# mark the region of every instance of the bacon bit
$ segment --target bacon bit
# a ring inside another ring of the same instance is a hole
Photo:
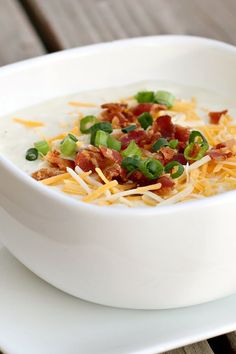
[[[231,151],[225,152],[221,150],[223,149],[216,149],[212,148],[208,153],[208,154],[211,158],[211,159],[216,161],[227,160],[225,159],[229,158],[233,156],[233,154]]]
[[[235,139],[231,139],[229,140],[228,140],[222,143],[220,143],[216,145],[216,149],[225,148],[231,149],[236,145],[236,141]]]
[[[164,158],[164,164],[168,163],[169,161],[173,160],[173,158],[176,154],[175,150],[167,146],[165,146],[161,148],[160,151]]]
[[[87,172],[91,170],[94,172],[97,167],[101,168],[102,170],[105,166],[105,162],[104,158],[100,152],[100,150],[92,146],[87,149],[82,150],[78,153],[75,161],[75,165],[78,165],[83,171]]]
[[[136,119],[132,111],[129,109],[127,104],[112,103],[109,103],[101,105],[101,108],[105,109],[101,114],[101,118],[103,121],[107,121],[112,122],[113,129],[114,128],[120,128],[128,126],[128,125],[136,120]]]
[[[218,161],[220,160],[224,160],[233,156],[234,155],[232,151],[232,150],[236,143],[236,141],[235,139],[231,139],[219,144],[218,144],[208,152],[208,154],[211,158],[212,159]]]
[[[54,151],[49,151],[45,157],[45,158],[52,166],[57,167],[62,171],[66,171],[66,169],[67,167],[74,168],[75,165],[73,161],[61,158],[60,155],[61,154],[57,151],[53,150]]]
[[[167,106],[160,104],[153,104],[151,108],[150,113],[154,118],[157,118],[160,111],[167,110]]]
[[[171,120],[171,118],[169,115],[165,115],[156,119],[153,124],[153,131],[161,133],[161,136],[165,138],[173,138],[174,136],[175,131],[175,127]]]
[[[182,142],[186,143],[189,139],[190,133],[190,129],[188,128],[177,125],[175,125],[175,139],[177,139],[181,142]]]
[[[99,148],[103,156],[108,159],[112,161],[120,164],[122,162],[122,158],[121,154],[117,151],[112,149],[107,148],[103,146],[102,146]]]
[[[137,145],[141,147],[142,147],[147,143],[149,142],[148,136],[144,130],[136,130],[132,131],[120,138],[121,146],[122,149],[125,149],[129,144],[133,139]]]
[[[175,183],[173,180],[166,176],[161,176],[157,181],[157,183],[161,183],[162,186],[161,187],[158,191],[154,191],[154,193],[162,195],[168,195],[174,187]]]
[[[210,123],[213,124],[219,124],[219,123],[221,116],[227,114],[228,110],[222,110],[224,111],[216,112],[209,112],[208,114],[210,119]]]
[[[183,153],[178,153],[173,157],[172,161],[176,161],[182,164],[182,165],[186,165],[187,164],[187,160],[185,158]]]
[[[133,114],[136,116],[138,116],[145,112],[150,112],[153,105],[152,103],[143,103],[139,104],[132,109]]]
[[[64,173],[60,170],[56,168],[43,168],[39,170],[31,174],[33,175],[31,175],[35,180],[39,181],[52,177],[62,174]]]
[[[116,177],[120,180],[125,181],[127,180],[126,175],[126,171],[117,163],[115,163],[111,165],[106,167],[103,171],[103,172],[105,176],[108,180],[111,180]]]

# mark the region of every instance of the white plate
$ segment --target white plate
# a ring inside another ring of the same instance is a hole
[[[138,354],[158,353],[236,329],[236,295],[220,300],[202,305],[180,309],[172,310],[143,311],[114,309],[90,303],[77,299],[58,290],[40,279],[18,262],[6,249],[1,247],[0,252],[0,348],[7,354],[123,354],[133,353]]]

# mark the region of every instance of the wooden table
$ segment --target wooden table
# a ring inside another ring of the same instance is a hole
[[[162,34],[186,34],[210,37],[228,42],[236,45],[236,0],[187,0],[18,0],[0,0],[0,66],[16,61],[67,48],[128,37]],[[225,335],[168,352],[168,354],[231,354],[236,353],[236,332]]]

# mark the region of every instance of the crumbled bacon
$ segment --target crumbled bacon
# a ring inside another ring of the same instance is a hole
[[[216,145],[216,146],[209,150],[208,154],[211,158],[212,159],[217,161],[222,160],[224,160],[233,156],[234,154],[232,150],[233,148],[236,144],[236,140],[235,139],[231,139],[229,140],[224,142]]]
[[[175,125],[175,139],[177,139],[181,142],[185,142],[184,143],[188,142],[190,134],[190,129],[188,128],[177,125]]]
[[[182,165],[186,165],[187,164],[187,160],[185,158],[183,153],[178,153],[173,157],[172,161],[176,161],[182,164]]]
[[[31,175],[35,180],[40,181],[45,179],[48,178],[59,175],[63,173],[62,171],[56,168],[43,168],[35,172]]]
[[[160,151],[163,156],[164,160],[164,164],[166,164],[170,161],[174,159],[173,158],[176,154],[175,150],[167,146],[165,146],[161,148]]]
[[[145,112],[150,112],[153,105],[152,103],[143,103],[139,104],[132,109],[133,114],[136,116],[138,116]]]
[[[105,160],[99,149],[96,148],[91,146],[87,149],[80,151],[77,155],[75,162],[75,164],[79,166],[82,170],[87,172],[91,170],[91,171],[95,171],[95,168],[99,167],[99,168],[103,169],[105,166]]]
[[[223,115],[227,114],[228,110],[222,110],[224,111],[214,112],[209,112],[208,114],[210,119],[210,123],[213,124],[219,124],[220,119],[222,116]]]
[[[162,137],[172,139],[174,136],[175,131],[175,127],[171,120],[171,118],[169,115],[165,115],[156,119],[153,124],[153,130],[154,132],[158,132],[160,133]]]
[[[157,181],[157,183],[161,183],[162,186],[161,187],[159,190],[153,192],[159,194],[164,196],[165,195],[169,194],[174,187],[175,183],[174,181],[167,176],[161,176]]]
[[[120,164],[122,162],[122,158],[121,154],[117,151],[112,149],[107,148],[107,147],[102,146],[99,148],[103,156],[108,159],[112,161]]]
[[[104,174],[108,180],[113,180],[111,179],[115,178],[119,180],[122,180],[123,182],[127,180],[126,175],[127,175],[126,170],[121,167],[118,163],[115,163],[111,165],[106,167],[103,171]]]
[[[57,167],[62,171],[66,171],[66,169],[67,167],[74,168],[75,164],[74,165],[74,161],[62,158],[61,156],[60,158],[60,154],[58,151],[54,150],[53,151],[49,151],[45,157],[45,158],[52,166]]]
[[[77,155],[76,159],[76,163],[80,168],[86,172],[90,170],[94,172],[97,167],[101,168],[106,178],[110,180],[114,178],[118,178],[122,180],[126,180],[126,172],[121,166],[122,157],[121,157],[120,153],[114,150],[103,147],[97,148],[92,146],[87,149],[81,150]]]
[[[128,108],[127,104],[111,103],[106,103],[108,104],[104,104],[100,107],[104,109],[101,114],[101,119],[104,121],[108,121],[112,123],[113,128],[120,128],[128,126],[128,125],[136,120],[136,119],[132,111]]]
[[[166,110],[168,108],[164,105],[152,103],[140,103],[132,109],[132,113],[133,112],[135,116],[138,116],[145,112],[150,112],[151,115],[155,115],[157,113],[162,110]]]
[[[149,140],[147,134],[144,130],[135,130],[128,133],[129,134],[124,134],[123,137],[120,138],[122,149],[125,149],[133,139],[138,146],[143,147],[147,142],[148,144]]]

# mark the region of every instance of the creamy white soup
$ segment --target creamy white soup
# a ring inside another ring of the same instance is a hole
[[[236,112],[234,100],[216,93],[172,83],[148,81],[125,86],[80,93],[54,99],[0,118],[0,152],[39,183],[82,201],[99,205],[135,207],[153,207],[207,197],[236,188],[236,125],[234,119]]]

